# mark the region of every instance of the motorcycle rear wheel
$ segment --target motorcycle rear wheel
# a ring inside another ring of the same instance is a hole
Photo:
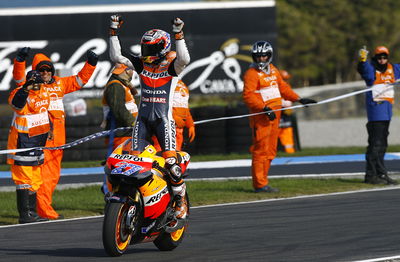
[[[126,221],[127,213],[129,209],[129,205],[125,203],[107,203],[106,205],[103,223],[103,244],[104,248],[108,255],[113,257],[120,256],[125,252],[129,245],[132,235],[132,233],[126,225]]]
[[[170,233],[162,232],[154,241],[155,246],[161,251],[170,251],[174,249],[179,246],[179,245],[183,240],[188,224],[188,222],[186,222],[185,226],[178,230]],[[189,202],[188,195],[186,195],[186,200],[188,204],[188,210],[187,219],[189,218],[189,214],[190,206]]]

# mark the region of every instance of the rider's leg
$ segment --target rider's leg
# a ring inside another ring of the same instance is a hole
[[[170,179],[174,197],[176,200],[175,214],[177,218],[184,219],[187,214],[187,204],[185,196],[186,192],[186,186],[184,181],[182,178],[182,171],[178,161],[176,150],[176,138],[175,123],[173,119],[162,118],[161,123],[157,126],[156,135],[161,146],[162,151],[162,155],[166,161],[165,167],[169,172]]]

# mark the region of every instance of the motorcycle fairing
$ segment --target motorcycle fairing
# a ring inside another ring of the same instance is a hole
[[[171,199],[171,198],[167,184],[165,180],[157,175],[152,175],[154,177],[142,186],[138,188],[141,193],[143,198],[144,206],[144,216],[145,218],[149,217],[153,220],[163,214],[167,207]]]

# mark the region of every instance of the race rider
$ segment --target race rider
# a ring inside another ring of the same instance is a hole
[[[252,153],[252,170],[253,186],[256,193],[261,192],[278,192],[279,190],[268,185],[268,173],[271,162],[276,157],[278,136],[278,129],[280,117],[280,111],[271,111],[282,108],[282,98],[294,102],[298,101],[303,104],[316,103],[313,99],[299,97],[282,78],[277,68],[271,63],[273,56],[273,49],[269,42],[263,41],[257,41],[252,48],[252,54],[253,62],[248,70],[244,73],[244,83],[243,98],[251,113],[257,113],[265,111],[266,113],[253,116],[250,117],[250,126],[252,129],[253,145],[249,148]]]
[[[141,98],[138,116],[134,126],[133,137],[133,151],[142,152],[145,145],[143,141],[155,134],[160,143],[162,150],[162,155],[166,160],[166,168],[169,170],[173,193],[177,202],[175,214],[178,219],[184,219],[187,214],[187,204],[185,198],[186,188],[179,165],[176,151],[175,126],[175,122],[172,116],[172,104],[174,92],[178,79],[178,75],[182,72],[184,68],[190,61],[190,57],[185,43],[183,31],[184,22],[178,17],[173,20],[172,30],[175,35],[176,53],[170,51],[171,47],[170,35],[165,31],[157,29],[153,29],[146,32],[141,39],[141,57],[130,54],[124,57],[121,53],[121,49],[118,37],[118,30],[121,26],[123,22],[121,16],[117,15],[111,16],[110,33],[110,56],[112,61],[116,63],[122,63],[135,70],[139,75],[141,86]]]
[[[107,130],[112,130],[121,127],[130,127],[134,125],[138,113],[138,109],[134,97],[138,92],[131,82],[134,71],[126,66],[127,65],[117,63],[114,68],[110,77],[105,87],[102,100],[103,108],[103,115],[104,119],[101,126]],[[116,147],[125,141],[131,138],[131,130],[127,130],[125,131],[111,132],[109,136],[104,140],[108,146],[107,158]],[[106,177],[101,189],[104,194],[108,193],[110,189]],[[121,103],[121,101],[125,101],[125,103]]]
[[[29,81],[25,81],[22,87],[18,87],[11,92],[8,101],[14,111],[14,115],[9,134],[8,141],[8,149],[18,149],[45,146],[46,141],[50,128],[50,124],[48,114],[48,109],[50,102],[50,96],[46,89],[42,87],[43,80],[37,71],[29,71],[26,77]],[[44,159],[43,149],[23,152],[11,153],[7,155],[7,163],[11,165],[11,170],[12,178],[16,184],[17,206],[19,214],[19,223],[25,223],[38,222],[48,220],[39,216],[36,211],[37,191],[42,183],[42,177],[41,170]]]
[[[368,51],[365,47],[359,50],[359,56],[358,71],[368,87],[373,87],[372,91],[366,92],[366,106],[368,121],[366,126],[368,134],[368,145],[366,153],[366,164],[365,183],[376,184],[396,184],[398,183],[387,175],[387,170],[384,164],[384,156],[386,152],[388,144],[389,126],[392,115],[392,105],[394,102],[394,88],[387,89],[386,85],[394,82],[400,78],[400,64],[393,64],[388,62],[389,56],[389,51],[387,47],[383,46],[377,46],[374,51],[374,55],[370,61],[367,61]]]
[[[47,56],[39,52],[33,57],[32,70],[38,70],[44,82],[43,87],[50,94],[49,116],[51,123],[51,127],[48,138],[46,143],[46,147],[55,147],[64,145],[66,141],[65,126],[65,115],[63,103],[63,95],[76,91],[80,89],[88,82],[94,71],[99,57],[93,51],[89,50],[86,52],[87,61],[79,73],[75,75],[64,77],[55,76],[55,69],[53,64]],[[60,177],[61,167],[61,163],[63,155],[63,150],[44,150],[45,157],[45,161],[42,167],[42,171],[43,183],[37,193],[38,206],[37,206],[39,215],[51,219],[56,219],[63,218],[52,208],[52,196]],[[18,85],[24,84],[25,79],[24,75],[26,64],[26,59],[30,51],[30,47],[23,47],[17,54],[14,64],[13,77]]]
[[[279,130],[278,139],[280,143],[283,147],[285,152],[289,154],[291,154],[295,153],[294,131],[293,128],[293,110],[291,109],[286,109],[288,110],[283,110],[281,114],[281,118],[279,124]],[[291,77],[291,75],[285,70],[279,70],[280,73],[283,80],[287,82]],[[283,99],[282,100],[282,107],[285,108],[290,107],[294,104],[292,103],[294,102]]]
[[[173,116],[176,126],[176,149],[181,152],[184,140],[184,129],[187,128],[188,130],[189,142],[193,142],[195,135],[195,127],[194,123],[189,107],[189,89],[185,83],[181,80],[179,80],[175,89],[173,100]],[[153,136],[154,147],[160,152],[161,148],[156,138]]]

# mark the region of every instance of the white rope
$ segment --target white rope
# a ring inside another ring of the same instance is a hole
[[[57,147],[39,147],[16,149],[4,150],[0,150],[0,154],[7,154],[11,153],[24,152],[34,150],[41,150],[46,149],[50,150],[63,149],[70,148],[88,141],[101,137],[105,136],[112,132],[120,130],[125,130],[132,129],[132,127],[123,127],[112,130],[109,130],[96,133],[77,140],[61,146]],[[299,105],[272,110],[270,111],[281,111],[291,109],[296,109],[306,107],[314,106],[332,102],[343,99],[363,93],[370,91],[374,88],[372,87],[365,89],[356,91],[324,100],[315,103],[304,105]],[[196,125],[200,124],[212,122],[217,121],[235,119],[263,114],[267,113],[264,110],[263,112],[234,116],[202,120],[194,122]],[[400,80],[396,81],[396,82],[388,84],[383,88],[382,93],[387,91],[389,89],[400,85]]]
[[[288,107],[272,110],[268,112],[275,111],[273,112],[280,111],[291,109],[295,109],[312,106],[319,105],[332,102],[343,99],[363,93],[365,93],[369,91],[372,91],[373,87],[369,87],[371,88],[368,88],[356,91],[346,94],[320,101],[319,102],[305,105],[299,105]],[[248,114],[235,116],[225,117],[195,121],[194,124],[201,124],[215,121],[226,120],[242,118],[252,116],[264,114],[267,112],[263,111],[261,112]],[[381,93],[385,92],[391,88],[396,87],[400,85],[400,80],[397,81],[386,85],[386,89],[384,86],[384,90]]]

